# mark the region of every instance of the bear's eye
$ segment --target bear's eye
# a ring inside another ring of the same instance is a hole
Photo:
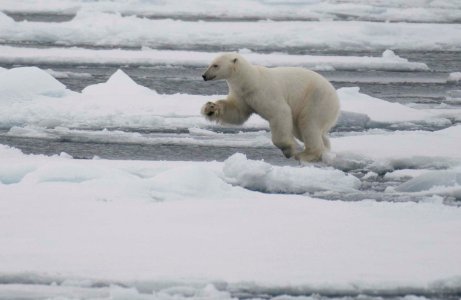
[[[214,68],[218,68],[218,66],[219,65],[215,64],[211,66]]]

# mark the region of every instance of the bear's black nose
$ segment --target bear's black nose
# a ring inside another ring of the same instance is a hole
[[[205,74],[203,74],[202,77],[204,80],[205,81],[207,81],[207,78]]]

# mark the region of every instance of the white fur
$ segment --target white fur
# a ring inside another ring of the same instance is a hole
[[[210,120],[224,123],[241,124],[247,120],[252,113],[256,113],[269,122],[274,145],[281,149],[286,157],[292,157],[304,161],[311,161],[320,160],[322,156],[330,147],[328,132],[335,124],[340,110],[339,101],[334,87],[323,77],[317,73],[303,68],[287,67],[268,68],[261,66],[252,65],[240,55],[235,53],[226,53],[215,58],[203,75],[205,80],[214,80],[225,79],[229,87],[229,93],[226,99],[206,103],[202,108],[202,113]],[[295,137],[304,142],[305,150],[295,154],[296,148]]]

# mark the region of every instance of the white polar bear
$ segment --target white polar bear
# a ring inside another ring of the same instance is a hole
[[[216,57],[202,76],[205,81],[225,79],[228,83],[229,91],[227,99],[206,103],[202,108],[201,112],[208,119],[222,123],[237,124],[242,124],[249,118],[252,113],[256,113],[269,122],[273,144],[280,149],[287,158],[293,157],[302,161],[315,161],[321,159],[323,153],[330,149],[330,143],[327,135],[329,131],[335,124],[340,111],[339,99],[334,88],[329,81],[317,73],[306,69],[295,67],[285,67],[269,68],[261,66],[252,65],[240,55],[236,53],[226,53]],[[305,150],[296,154],[296,143],[294,137],[304,142]]]

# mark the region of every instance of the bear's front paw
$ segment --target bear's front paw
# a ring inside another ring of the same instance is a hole
[[[202,110],[201,110],[203,115],[210,119],[213,119],[217,117],[219,112],[219,106],[215,103],[211,102],[207,102],[202,108]]]

